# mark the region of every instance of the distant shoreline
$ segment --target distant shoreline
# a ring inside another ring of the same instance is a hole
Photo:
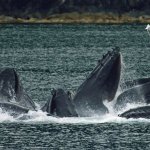
[[[115,24],[132,23],[150,23],[150,16],[146,15],[133,16],[127,13],[125,14],[120,15],[112,13],[78,13],[74,12],[76,13],[69,13],[59,14],[55,14],[45,18],[26,18],[28,19],[22,18],[16,18],[8,16],[5,16],[1,15],[0,18],[0,22],[1,24],[14,23],[20,24],[25,23],[30,24],[35,23],[39,24],[37,23],[57,24],[95,24]]]

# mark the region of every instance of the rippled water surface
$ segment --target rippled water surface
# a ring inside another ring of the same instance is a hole
[[[130,79],[150,76],[150,38],[145,29],[145,25],[62,25],[10,25],[0,25],[0,67],[14,67],[18,73],[25,89],[35,102],[41,105],[50,97],[51,89],[60,87],[66,90],[71,90],[75,91],[92,69],[93,69],[97,62],[107,51],[116,46],[120,46],[123,59],[123,71],[122,80],[126,80]],[[48,117],[40,111],[38,113],[31,116],[35,116],[27,121],[18,121],[7,114],[0,114],[0,149],[63,149],[67,150],[71,149],[75,150],[84,149],[103,149],[101,150],[112,149],[150,149],[150,121],[142,119],[132,120],[121,119],[114,115],[109,115],[102,118],[97,117],[85,118],[60,118]]]

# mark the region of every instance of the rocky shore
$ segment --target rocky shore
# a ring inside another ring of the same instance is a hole
[[[90,23],[99,24],[114,24],[131,23],[150,23],[150,16],[139,16],[137,17],[131,16],[128,14],[124,14],[120,16],[116,14],[107,13],[81,13],[83,14],[75,13],[66,13],[64,14],[60,14],[52,15],[46,18],[34,18],[32,17],[27,19],[23,18],[15,18],[8,16],[0,16],[0,23],[47,23],[51,24],[60,23],[65,24],[79,23],[86,24]]]

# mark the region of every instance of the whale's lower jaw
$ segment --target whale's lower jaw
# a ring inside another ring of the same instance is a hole
[[[2,111],[2,112],[6,112],[10,114],[12,116],[16,117],[22,114],[25,114],[29,112],[29,109],[26,108],[16,104],[10,102],[6,102],[2,103],[0,101],[0,107]]]
[[[128,119],[131,118],[143,118],[150,119],[150,106],[142,106],[144,107],[140,107],[132,109],[131,109],[119,115],[119,117],[123,117]]]

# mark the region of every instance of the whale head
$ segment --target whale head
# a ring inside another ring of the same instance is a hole
[[[12,99],[17,93],[18,95],[19,85],[19,80],[18,76],[13,68],[8,68],[4,69],[2,72],[1,70],[0,77],[0,94],[8,98],[8,99]]]
[[[53,89],[52,92],[52,98],[49,100],[47,102],[42,109],[44,111],[45,111],[51,115],[55,115],[61,117],[66,117],[77,116],[77,114],[74,107],[70,94],[65,92],[63,89],[59,88],[60,89]]]
[[[103,101],[105,100],[112,101],[114,98],[116,94],[118,87],[120,79],[121,71],[121,57],[120,53],[119,48],[116,48],[111,51],[109,51],[106,55],[105,54],[101,60],[99,60],[97,65],[83,83],[80,85],[74,98],[74,102],[78,113],[81,115],[79,116],[90,116],[91,112],[95,114],[100,114],[100,115],[104,114],[108,112],[108,109],[104,106]]]
[[[106,99],[109,101],[113,100],[116,94],[120,80],[121,72],[121,55],[119,49],[117,47],[112,50],[114,51],[109,52],[105,55],[101,61],[99,61],[99,69],[95,71],[96,81],[98,84],[99,89],[103,90],[102,97],[103,100]]]
[[[35,110],[36,107],[34,103],[28,95],[24,89],[22,85],[18,75],[14,68],[7,68],[3,69],[0,73],[0,102],[11,102],[16,103],[20,105],[31,109],[31,110]]]
[[[100,60],[99,60],[97,65],[90,74],[80,87],[78,88],[78,92],[81,92],[93,94],[92,96],[99,94],[102,96],[102,99],[106,99],[110,101],[114,98],[115,95],[119,84],[121,72],[121,57],[120,53],[119,48],[116,48],[112,50],[114,51],[110,51],[105,55],[102,56],[104,57]]]

